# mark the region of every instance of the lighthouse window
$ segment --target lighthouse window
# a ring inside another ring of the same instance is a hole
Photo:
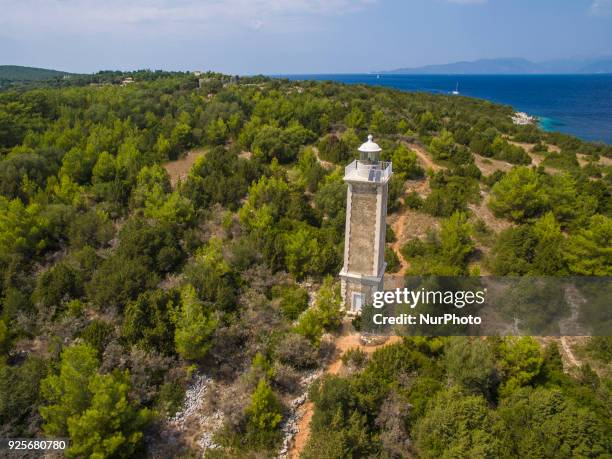
[[[357,312],[361,312],[363,304],[363,295],[360,293],[353,293],[352,298],[352,311]]]

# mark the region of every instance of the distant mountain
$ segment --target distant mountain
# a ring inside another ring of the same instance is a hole
[[[607,58],[603,58],[599,60],[590,63],[584,66],[581,73],[612,73],[612,56]]]
[[[40,68],[11,65],[0,65],[0,80],[19,81],[40,81],[60,77],[73,75],[71,73],[60,71]]]
[[[409,74],[551,74],[578,73],[582,74],[601,73],[612,73],[612,56],[596,58],[574,58],[545,61],[536,63],[522,58],[481,59],[474,61],[463,61],[446,64],[432,65],[410,68],[402,68],[388,71],[376,72],[380,73]]]

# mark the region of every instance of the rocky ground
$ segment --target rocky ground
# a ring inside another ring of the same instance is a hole
[[[213,434],[223,425],[223,415],[219,410],[208,412],[205,406],[206,396],[213,382],[212,378],[201,372],[193,375],[192,379],[187,388],[182,409],[164,423],[159,430],[159,441],[152,441],[151,456],[157,458],[165,458],[172,450],[173,454],[185,449],[199,452],[203,458],[206,450],[219,447],[213,442]]]
[[[308,374],[300,380],[300,386],[303,390],[301,394],[289,402],[289,414],[284,421],[281,427],[283,435],[283,442],[278,457],[280,459],[290,458],[289,454],[295,439],[300,431],[300,422],[303,418],[305,412],[302,408],[308,399],[308,389],[313,382],[323,374],[323,370],[317,370]]]

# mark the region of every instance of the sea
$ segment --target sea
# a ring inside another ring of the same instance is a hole
[[[406,91],[428,92],[438,94],[449,94],[458,87],[461,96],[474,97],[512,106],[517,111],[521,111],[538,118],[541,128],[547,131],[556,131],[572,135],[587,141],[597,141],[612,145],[612,74],[578,75],[424,75],[370,74],[312,74],[308,75],[282,75],[282,77],[297,80],[327,80],[350,84],[367,84],[394,88]]]

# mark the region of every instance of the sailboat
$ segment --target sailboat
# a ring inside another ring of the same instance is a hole
[[[453,96],[454,95],[458,95],[460,94],[458,88],[458,83],[457,81],[456,88],[456,89],[452,91]]]

